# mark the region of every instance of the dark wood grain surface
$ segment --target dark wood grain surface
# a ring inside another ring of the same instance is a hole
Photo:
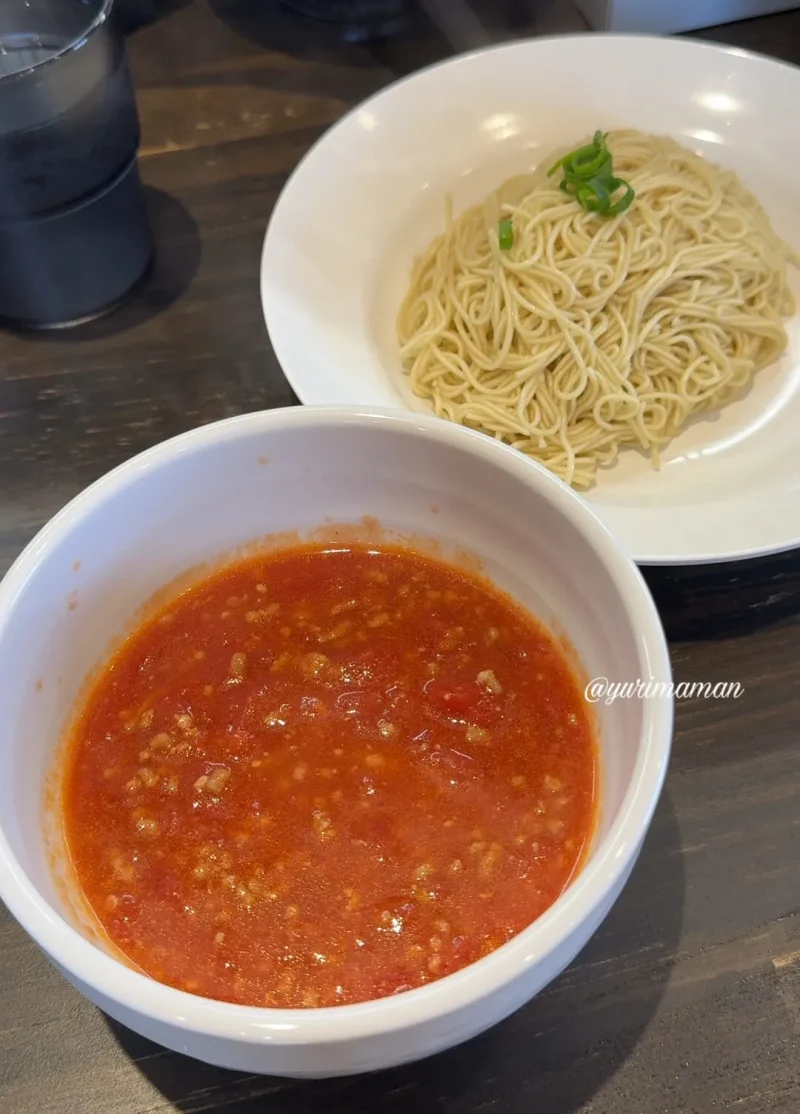
[[[746,692],[737,702],[687,701],[678,706],[674,756],[664,796],[635,874],[608,920],[572,968],[517,1016],[466,1046],[412,1067],[367,1077],[308,1085],[226,1073],[169,1053],[110,1022],[69,988],[10,917],[0,910],[0,1110],[5,1114],[147,1114],[159,1111],[301,1114],[463,1114],[494,1111],[515,1114],[799,1114],[800,1104],[800,557],[792,554],[728,567],[647,572],[670,637],[677,680],[738,680]],[[394,78],[460,49],[514,34],[586,29],[568,0],[505,3],[474,0],[475,20],[456,20],[448,3],[428,5],[437,22],[412,9],[403,32],[384,43],[344,44],[334,28],[306,21],[268,0],[156,0],[160,18],[128,38],[143,124],[142,166],[159,253],[152,280],[117,314],[80,331],[52,337],[0,337],[0,572],[41,525],[88,482],[138,451],[191,427],[236,413],[295,402],[270,349],[258,300],[257,270],[264,227],[285,178],[306,150],[347,108]],[[705,36],[800,63],[800,11],[708,31]]]

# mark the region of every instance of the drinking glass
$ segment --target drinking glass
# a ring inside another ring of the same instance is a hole
[[[138,168],[139,122],[123,39],[112,21],[112,0],[0,0],[0,319],[7,324],[37,328],[57,327],[85,321],[114,307],[146,272],[152,253],[152,244]]]

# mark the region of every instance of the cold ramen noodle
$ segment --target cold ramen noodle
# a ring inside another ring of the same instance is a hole
[[[62,792],[66,839],[79,884],[108,938],[132,963],[159,981],[211,998],[271,1007],[317,1007],[365,1001],[414,988],[458,970],[502,945],[547,909],[579,868],[594,820],[596,751],[585,703],[562,650],[529,614],[482,579],[418,553],[389,546],[327,548],[318,544],[279,551],[225,567],[177,597],[128,638],[96,680],[69,738]]]
[[[437,415],[481,430],[533,456],[576,488],[591,488],[599,466],[613,463],[625,446],[640,447],[658,468],[660,451],[694,415],[722,407],[747,388],[754,374],[781,356],[787,340],[782,318],[795,310],[785,272],[798,258],[775,234],[761,205],[732,172],[716,166],[671,139],[622,131],[596,135],[590,144],[531,174],[506,181],[483,202],[456,216],[447,200],[445,230],[417,261],[397,325],[402,362],[415,394],[430,401]]]

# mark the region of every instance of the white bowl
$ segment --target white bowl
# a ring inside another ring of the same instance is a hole
[[[0,586],[0,897],[72,984],[115,1019],[157,1042],[215,1065],[287,1076],[322,1076],[374,1070],[425,1056],[474,1036],[524,1004],[570,962],[605,916],[629,875],[656,805],[668,760],[672,719],[671,698],[597,703],[602,767],[600,820],[587,864],[560,899],[535,923],[494,953],[454,975],[402,995],[370,1003],[315,1010],[256,1009],[204,999],[157,983],[114,958],[74,913],[52,865],[51,830],[42,801],[49,769],[82,680],[144,601],[183,570],[269,532],[313,528],[327,519],[350,523],[372,514],[389,530],[438,537],[447,551],[468,550],[481,558],[488,576],[571,642],[587,675],[623,680],[670,677],[668,654],[657,614],[639,573],[580,499],[544,470],[482,435],[433,419],[398,413],[305,408],[252,414],[197,429],[136,457],[93,485],[56,516],[27,547]]]

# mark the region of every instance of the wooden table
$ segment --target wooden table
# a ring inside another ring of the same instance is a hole
[[[738,701],[697,700],[680,703],[671,773],[639,866],[608,920],[572,968],[518,1015],[469,1045],[411,1067],[372,1077],[308,1084],[225,1073],[165,1051],[112,1023],[69,987],[4,911],[0,915],[0,1110],[5,1114],[142,1114],[165,1110],[332,1114],[441,1114],[500,1111],[512,1114],[679,1114],[798,1114],[800,1097],[800,557],[790,555],[731,567],[654,571],[649,577],[670,636],[677,680],[738,680],[746,691]],[[116,315],[71,335],[0,338],[0,572],[51,514],[101,473],[158,441],[215,418],[295,401],[271,352],[260,310],[257,275],[264,226],[287,175],[311,144],[348,108],[395,77],[452,52],[452,43],[422,15],[413,16],[400,37],[371,47],[341,44],[330,28],[288,14],[270,0],[162,0],[165,17],[131,36],[130,47],[143,123],[142,165],[160,254],[150,284]],[[567,0],[503,4],[472,1],[477,20],[446,24],[457,49],[514,32],[586,29]],[[706,36],[800,62],[800,11],[718,29]]]

